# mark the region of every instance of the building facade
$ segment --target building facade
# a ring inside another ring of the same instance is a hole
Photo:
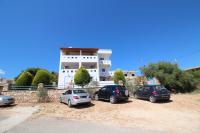
[[[91,77],[91,81],[95,81],[99,82],[100,85],[114,84],[113,81],[110,81],[111,79],[109,72],[111,67],[111,62],[110,57],[112,54],[112,50],[108,49],[87,48],[61,48],[60,51],[60,62],[59,71],[58,88],[62,89],[63,88],[67,88],[74,87],[74,76],[78,68],[83,67],[87,69]]]

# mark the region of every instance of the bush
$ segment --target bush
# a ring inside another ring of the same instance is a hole
[[[49,85],[51,81],[51,74],[46,70],[38,70],[32,82],[33,83],[31,84],[36,86],[40,83],[42,83],[46,85]]]
[[[16,85],[19,86],[30,86],[32,82],[33,76],[28,72],[24,72],[17,78],[16,83]]]
[[[38,98],[38,102],[47,102],[48,97],[48,93],[47,89],[45,89],[42,83],[38,85],[37,91],[37,95],[39,99]]]
[[[90,75],[86,69],[84,68],[79,68],[75,74],[74,79],[75,84],[79,86],[82,86],[82,88],[86,85],[90,83]]]
[[[35,76],[39,70],[43,70],[45,69],[37,68],[30,68],[26,69],[26,70],[21,72],[15,79],[15,81],[17,81],[21,75],[25,72],[27,72],[31,74],[32,76],[31,84],[32,83],[33,85],[33,80]],[[50,84],[52,84],[54,82],[58,83],[58,74],[55,72],[49,72],[48,70],[49,75],[50,73],[50,77],[51,81],[50,79]],[[25,83],[20,83],[23,84],[27,84]],[[43,82],[42,80],[41,82]],[[30,83],[29,85],[31,85]]]
[[[117,84],[119,84],[119,81],[122,81],[124,84],[126,82],[123,72],[119,69],[117,69],[114,74],[114,78],[113,76],[114,80],[114,82]]]

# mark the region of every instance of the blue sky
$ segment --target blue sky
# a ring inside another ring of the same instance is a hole
[[[182,69],[188,67],[200,65],[200,0],[110,0],[28,0],[0,0],[0,55],[1,59],[0,66],[0,76],[10,78],[17,76],[18,73],[28,67],[42,67],[51,70],[58,71],[59,63],[59,48],[68,46],[77,47],[108,48],[113,50],[112,61],[112,69],[120,68],[127,70],[139,70],[139,67],[147,64],[151,62],[164,61],[169,61],[173,62],[177,61]]]

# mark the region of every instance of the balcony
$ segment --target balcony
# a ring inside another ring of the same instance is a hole
[[[100,64],[111,66],[111,61],[109,60],[100,60]]]

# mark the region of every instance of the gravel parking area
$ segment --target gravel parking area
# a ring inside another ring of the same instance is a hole
[[[93,101],[93,104],[90,106],[81,106],[72,108],[68,108],[68,106],[64,104],[58,103],[46,103],[40,105],[40,112],[36,113],[31,119],[36,119],[39,117],[52,117],[65,119],[70,120],[76,120],[92,122],[109,125],[116,125],[120,127],[135,127],[150,130],[154,130],[162,132],[177,133],[199,133],[200,129],[200,94],[178,94],[176,95],[172,95],[172,101],[168,102],[150,103],[149,101],[132,99],[127,103],[111,104],[109,102],[97,101]]]

